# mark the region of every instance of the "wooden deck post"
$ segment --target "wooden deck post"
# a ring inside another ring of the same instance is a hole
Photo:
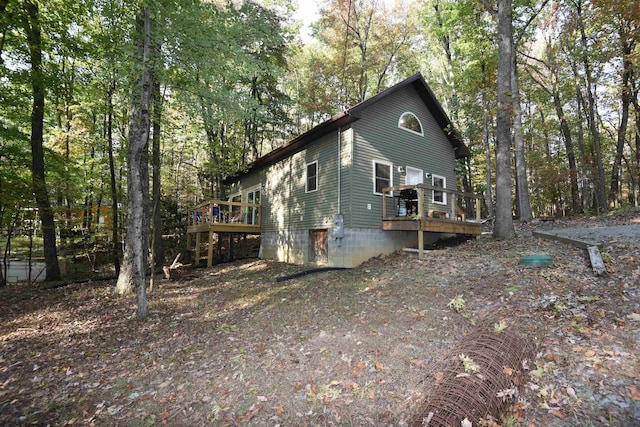
[[[201,232],[196,232],[196,237],[195,256],[194,265],[198,265],[200,260],[200,256],[201,236]]]
[[[424,237],[422,229],[418,229],[418,253],[419,259],[422,259],[424,255]]]
[[[381,196],[382,204],[382,218],[386,218],[386,195],[384,192],[382,198]]]
[[[476,218],[477,222],[481,222],[481,202],[480,198],[476,198]]]
[[[192,233],[189,233],[188,231],[187,235],[186,248],[186,252],[185,256],[187,256],[187,259],[190,260],[190,253],[192,241]]]
[[[424,203],[425,199],[424,192],[424,188],[418,187],[418,215],[420,219],[421,220],[425,218],[425,214]],[[422,238],[422,231],[419,231],[420,235],[419,236],[419,240],[423,239]],[[420,250],[420,254],[422,253]]]
[[[207,267],[212,267],[213,263],[213,239],[214,233],[210,225],[208,240],[208,252],[207,263]]]

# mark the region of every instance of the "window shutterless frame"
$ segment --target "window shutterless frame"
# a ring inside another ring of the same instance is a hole
[[[314,161],[306,164],[305,179],[305,192],[309,193],[317,191],[318,187],[318,161]]]
[[[447,205],[447,195],[444,191],[432,190],[432,199],[434,204]],[[446,177],[437,175],[432,175],[432,186],[437,187],[446,188]]]
[[[393,167],[392,163],[384,161],[378,160],[372,160],[373,172],[373,193],[377,195],[383,195],[381,189],[387,187],[393,186]],[[385,194],[390,198],[392,196],[391,192]]]

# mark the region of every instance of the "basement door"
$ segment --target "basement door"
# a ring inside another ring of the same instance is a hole
[[[328,229],[318,229],[316,230],[309,230],[309,262],[322,263],[328,263]]]

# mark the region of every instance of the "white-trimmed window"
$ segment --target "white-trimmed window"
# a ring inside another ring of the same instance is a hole
[[[252,206],[246,208],[246,212],[245,212],[247,224],[258,225],[260,224],[260,220],[259,215],[260,211],[258,207]],[[245,199],[247,204],[255,204],[260,205],[260,200],[261,188],[262,187],[258,186],[254,188],[247,191]]]
[[[305,193],[315,192],[318,188],[318,164],[317,160],[312,162],[308,163],[307,162],[306,166]]]
[[[398,127],[408,131],[419,135],[424,136],[423,129],[420,121],[416,115],[410,112],[404,112],[400,117],[398,123]]]
[[[444,191],[432,190],[432,197],[433,203],[437,204],[446,205],[447,203],[447,195]],[[439,188],[446,188],[446,177],[442,176],[434,175],[432,177],[432,186]]]
[[[374,160],[373,163],[373,190],[374,194],[378,195],[382,195],[382,189],[386,187],[392,187],[393,183],[392,164],[384,161]],[[391,196],[391,193],[387,193],[387,196]]]

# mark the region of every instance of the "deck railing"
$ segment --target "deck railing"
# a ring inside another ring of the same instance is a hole
[[[232,202],[220,200],[213,200],[188,209],[187,226],[193,226],[205,224],[214,224],[218,223],[232,225],[260,225],[261,211],[261,205],[257,204],[237,202]]]
[[[435,219],[455,221],[466,221],[481,222],[481,205],[482,197],[476,194],[463,192],[440,187],[436,187],[426,184],[419,184],[415,185],[403,185],[383,188],[382,192],[389,195],[382,198],[382,216],[384,220],[403,219]]]

